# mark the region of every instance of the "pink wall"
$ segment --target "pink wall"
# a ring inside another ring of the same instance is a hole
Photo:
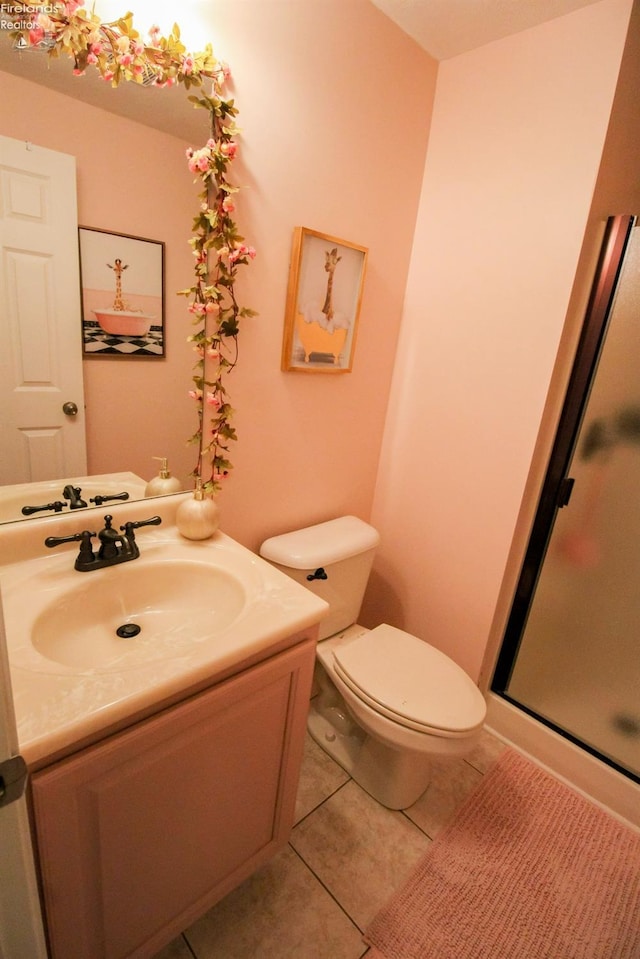
[[[215,50],[232,64],[242,137],[240,182],[248,185],[241,197],[241,226],[259,253],[242,284],[243,300],[259,311],[259,317],[246,323],[240,346],[241,364],[233,374],[232,393],[240,439],[233,452],[234,471],[222,496],[224,530],[254,548],[268,535],[351,512],[369,518],[423,170],[437,68],[436,63],[367,0],[328,3],[315,1],[240,2],[218,2],[211,30]],[[293,227],[304,226],[369,247],[369,258],[353,371],[345,376],[279,372],[283,321]]]
[[[383,538],[363,620],[388,620],[427,638],[478,677],[565,318],[604,142],[631,5],[630,0],[607,0],[441,64],[405,307],[372,518]]]
[[[239,436],[230,456],[235,467],[221,496],[224,530],[254,549],[267,535],[349,511],[369,517],[425,155],[438,64],[366,0],[335,3],[280,0],[276,3],[218,1],[199,13],[211,23],[201,41],[212,40],[217,55],[231,64],[242,135],[240,141],[238,223],[259,254],[241,282],[240,300],[260,313],[245,323],[240,340],[240,363],[228,384]],[[193,464],[192,450],[184,444],[197,425],[187,396],[193,355],[183,342],[190,329],[184,302],[171,292],[191,284],[191,255],[186,243],[195,206],[193,185],[184,160],[184,143],[79,104],[73,111],[52,91],[32,88],[9,78],[5,89],[15,93],[17,118],[0,119],[0,131],[78,156],[80,220],[87,225],[166,240],[167,248],[168,361],[86,361],[90,464],[92,473],[114,467],[151,475],[151,455],[170,455],[175,474],[186,474]],[[369,261],[353,373],[336,376],[280,372],[280,355],[291,242],[294,226],[304,226],[369,247]]]

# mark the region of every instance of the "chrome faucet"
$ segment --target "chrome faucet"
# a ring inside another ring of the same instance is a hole
[[[163,521],[159,516],[136,522],[129,521],[120,527],[121,534],[112,528],[113,517],[107,514],[104,518],[105,527],[98,533],[85,530],[66,537],[48,536],[44,542],[46,547],[53,548],[64,543],[79,542],[81,546],[73,567],[79,571],[89,571],[119,564],[136,559],[140,554],[135,538],[135,530],[143,526],[158,525]],[[97,551],[93,551],[92,540],[97,535],[100,545]]]

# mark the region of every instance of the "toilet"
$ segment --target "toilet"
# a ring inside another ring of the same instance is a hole
[[[424,641],[400,629],[384,624],[368,630],[356,623],[379,539],[378,531],[355,516],[346,516],[267,539],[261,546],[259,555],[329,603],[329,613],[320,625],[315,678],[318,694],[312,698],[307,726],[313,739],[382,805],[396,810],[408,807],[420,797],[429,784],[431,760],[465,756],[477,742],[486,716],[486,701],[469,676],[447,656]]]

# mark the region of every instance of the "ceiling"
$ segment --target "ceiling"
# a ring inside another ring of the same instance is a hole
[[[371,2],[395,22],[437,60],[444,60],[590,5],[600,0],[371,0]]]
[[[591,4],[600,0],[370,0],[384,13],[410,35],[437,60],[446,59]],[[103,82],[94,70],[81,78],[73,77],[67,58],[52,59],[38,51],[28,51],[18,54],[13,49],[8,31],[0,31],[0,70],[4,70],[107,110],[123,115],[181,137],[190,143],[199,142],[203,134],[203,111],[194,109],[187,101],[187,94],[180,88],[164,89],[159,97],[158,90],[135,84],[125,84],[115,90]]]

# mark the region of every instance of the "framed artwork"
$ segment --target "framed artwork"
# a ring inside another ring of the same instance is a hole
[[[163,357],[165,352],[164,242],[157,241],[80,226],[79,235],[82,311],[83,351],[86,356]]]
[[[296,227],[294,233],[283,338],[282,369],[286,371],[333,373],[347,373],[352,369],[368,252],[367,248],[303,227]]]

